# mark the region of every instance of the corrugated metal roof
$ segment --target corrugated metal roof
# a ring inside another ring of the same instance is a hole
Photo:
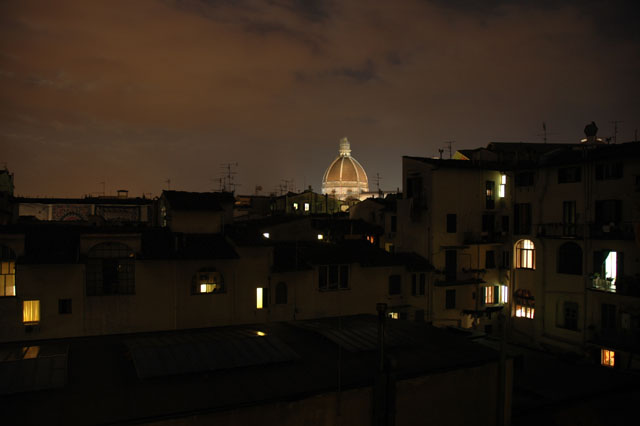
[[[378,327],[376,323],[356,322],[348,322],[337,327],[333,323],[313,321],[304,321],[292,323],[297,326],[317,333],[325,337],[349,352],[369,351],[377,349],[378,339]],[[389,327],[389,321],[385,329],[385,346],[408,346],[416,344],[415,340],[407,334]]]
[[[62,387],[67,383],[67,357],[68,345],[34,345],[28,346],[9,348],[0,350],[0,395],[44,389]]]
[[[205,332],[179,335],[175,334],[158,337],[143,337],[132,339],[126,341],[132,356],[138,377],[145,378],[208,371],[274,363],[294,360],[300,358],[291,348],[283,343],[276,337],[268,334],[259,335],[258,330],[244,329],[229,329],[227,330],[213,330]]]

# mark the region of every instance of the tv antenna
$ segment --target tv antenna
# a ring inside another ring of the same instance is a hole
[[[102,195],[103,197],[106,196],[106,182],[104,181],[102,181],[98,183],[102,185]]]
[[[453,140],[451,140],[443,142],[447,145],[449,154],[449,159],[452,159],[452,145],[457,141]]]
[[[235,192],[235,187],[241,185],[234,183],[234,176],[238,173],[234,171],[233,172],[232,167],[238,167],[238,162],[232,162],[230,163],[222,163],[221,167],[223,170],[223,176],[220,180],[221,191],[226,192]]]
[[[378,192],[380,192],[380,182],[382,179],[382,178],[378,172],[377,172],[375,176],[375,182],[377,189]]]
[[[619,121],[615,120],[611,122],[614,126],[613,138],[613,142],[614,144],[617,143],[618,125],[619,123],[623,123],[623,121]]]
[[[171,190],[171,185],[170,187],[171,181],[168,177],[164,182],[167,184],[167,190]]]

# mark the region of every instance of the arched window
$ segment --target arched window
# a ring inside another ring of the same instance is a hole
[[[517,242],[515,246],[515,267],[519,269],[535,269],[535,248],[534,244],[531,240],[525,239]]]
[[[287,286],[285,282],[278,282],[276,286],[275,293],[275,303],[278,304],[287,304],[288,292]]]
[[[0,296],[16,296],[15,277],[15,262],[16,256],[12,249],[3,245],[0,245]]]
[[[113,242],[107,242],[96,245],[89,251],[87,262],[86,275],[87,295],[91,296],[98,295],[127,294],[135,294],[135,252],[125,244]]]
[[[226,289],[222,274],[214,268],[203,268],[196,272],[192,279],[191,294],[225,293]]]
[[[561,245],[558,252],[557,265],[557,269],[558,273],[582,275],[582,250],[580,246],[573,242],[568,242]]]

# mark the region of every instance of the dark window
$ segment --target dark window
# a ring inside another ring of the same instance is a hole
[[[339,269],[338,265],[329,265],[328,284],[328,288],[331,289],[336,289],[338,288],[339,280]]]
[[[509,231],[509,216],[507,215],[503,215],[501,219],[501,230],[504,232],[508,233]]]
[[[502,254],[502,262],[501,267],[504,269],[510,269],[510,266],[509,251],[503,251]]]
[[[318,267],[319,287],[320,290],[326,290],[349,289],[349,265],[321,265]]]
[[[494,209],[495,205],[495,182],[493,181],[486,181],[486,204],[485,208],[488,209]]]
[[[456,305],[456,290],[454,289],[449,289],[451,290],[446,290],[445,297],[446,297],[445,304],[445,309],[455,309]]]
[[[446,227],[447,233],[456,233],[457,231],[457,215],[455,214],[447,214],[446,223]]]
[[[578,244],[572,242],[568,242],[561,245],[559,249],[557,263],[557,269],[558,273],[582,275],[582,250]]]
[[[534,182],[534,175],[533,171],[523,171],[525,172],[520,172],[515,175],[515,185],[516,187],[520,187],[533,186]]]
[[[603,303],[601,306],[601,325],[603,329],[608,330],[616,330],[616,307],[615,305]]]
[[[127,246],[120,243],[109,242],[96,245],[88,253],[86,272],[86,277],[87,295],[135,294],[135,261],[134,252]]]
[[[390,275],[389,278],[389,295],[400,295],[401,293],[401,276],[399,275]]]
[[[417,296],[425,295],[426,277],[424,273],[417,274],[413,273],[411,278],[412,286],[411,284],[412,291],[412,295]],[[418,280],[419,277],[419,282]]]
[[[596,180],[600,180],[619,179],[623,177],[623,162],[617,162],[615,163],[597,164],[595,170],[595,176]]]
[[[422,309],[420,309],[415,311],[415,321],[418,322],[423,322],[424,320],[424,310]]]
[[[287,304],[288,292],[287,286],[286,283],[282,282],[278,282],[276,286],[275,293],[275,303],[278,304]]]
[[[347,289],[349,286],[349,266],[347,265],[340,265],[340,275],[339,288],[342,289]]]
[[[482,232],[493,233],[495,229],[495,215],[493,214],[483,214],[482,217]]]
[[[326,289],[327,287],[327,272],[328,268],[326,265],[323,265],[319,266],[319,289]]]
[[[456,250],[446,250],[445,255],[445,280],[448,282],[452,282],[456,281],[457,277],[457,254]]]
[[[407,198],[420,198],[422,195],[422,178],[419,176],[412,177],[407,177],[407,188],[406,192],[407,194]]]
[[[486,251],[485,260],[485,268],[488,269],[493,269],[496,267],[495,256],[495,252],[492,250],[488,250]]]
[[[563,306],[564,320],[564,328],[571,330],[578,330],[578,304],[574,302],[564,302]]]
[[[392,215],[390,218],[390,232],[397,232],[397,217],[396,215]]]
[[[575,236],[577,231],[576,226],[576,201],[563,201],[563,236]]]
[[[413,296],[417,295],[417,274],[412,274],[411,279],[411,293]]]
[[[423,273],[421,273],[419,277],[419,295],[423,295],[425,294],[426,280],[426,275]]]
[[[622,200],[600,200],[595,202],[595,220],[596,224],[600,225],[604,225],[612,223],[616,224],[621,221],[622,211]]]
[[[59,314],[71,314],[72,312],[72,299],[59,299],[58,304],[58,308]]]
[[[531,204],[527,203],[514,204],[514,234],[530,234],[531,230]]]
[[[565,167],[558,169],[558,183],[572,183],[581,181],[581,167]]]

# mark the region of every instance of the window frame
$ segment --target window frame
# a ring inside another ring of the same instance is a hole
[[[88,251],[86,263],[85,286],[87,296],[135,295],[135,265],[136,261],[135,252],[127,245],[123,243],[115,241],[107,241],[95,245]]]
[[[515,252],[514,261],[514,265],[516,269],[532,270],[536,270],[536,255],[535,244],[532,240],[528,239],[522,239],[517,241],[514,247]],[[531,247],[526,247],[530,242]]]
[[[10,247],[0,244],[0,297],[16,297],[16,254]],[[11,291],[7,292],[7,288],[11,288]]]

